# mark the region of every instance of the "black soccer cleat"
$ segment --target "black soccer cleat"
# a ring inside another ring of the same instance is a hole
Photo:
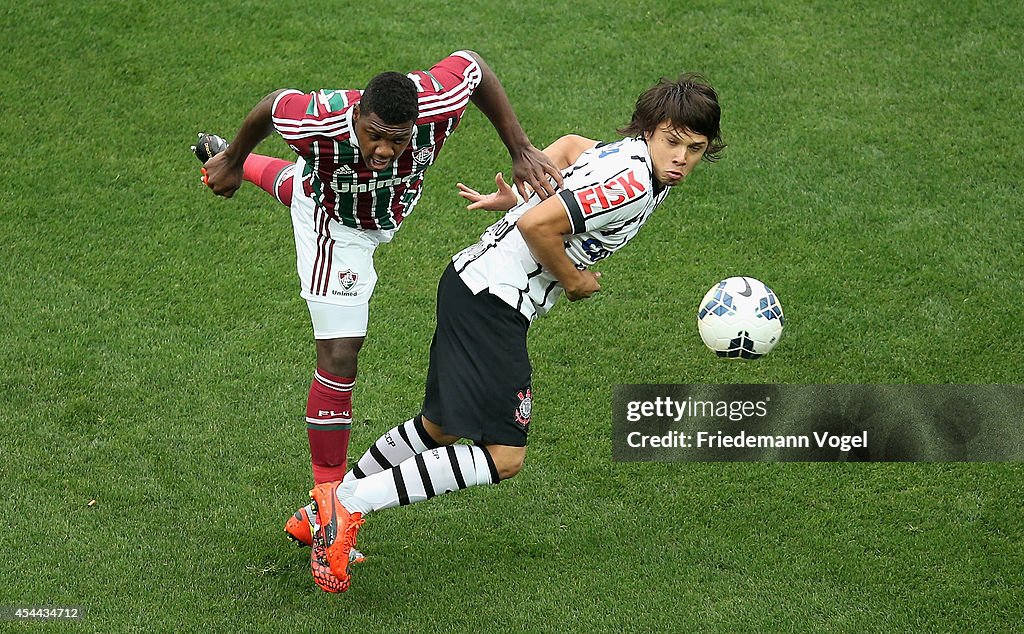
[[[192,151],[200,162],[204,164],[215,156],[228,148],[228,143],[222,138],[216,135],[199,132],[196,145],[191,146]]]

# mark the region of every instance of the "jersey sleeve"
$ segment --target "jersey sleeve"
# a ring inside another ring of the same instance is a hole
[[[645,162],[629,155],[628,148],[612,145],[596,147],[584,154],[572,169],[584,171],[581,179],[584,184],[560,191],[558,195],[570,220],[573,235],[601,229],[612,223],[630,218],[643,208],[652,193],[653,185],[651,174]]]
[[[482,81],[482,69],[473,56],[466,51],[457,51],[437,63],[428,70],[411,72],[407,75],[416,83],[418,90],[419,108],[418,125],[449,119],[459,120],[467,107],[471,97]]]
[[[358,99],[360,92],[353,90],[322,90],[311,93],[305,93],[295,90],[287,90],[278,95],[272,107],[272,122],[274,127],[286,142],[301,155],[308,152],[312,143],[318,139],[331,139],[348,134],[348,114],[349,106]]]

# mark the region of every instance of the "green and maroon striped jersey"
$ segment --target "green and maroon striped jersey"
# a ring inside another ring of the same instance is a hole
[[[301,177],[305,192],[331,217],[350,227],[366,230],[394,230],[410,214],[421,196],[425,172],[436,160],[444,143],[456,128],[482,78],[481,67],[468,52],[458,51],[437,63],[428,71],[415,71],[408,74],[418,87],[418,116],[411,144],[387,169],[379,172],[370,169],[361,159],[352,120],[353,106],[358,103],[362,93],[358,90],[322,90],[311,93],[285,91],[278,96],[273,106],[273,125],[289,145],[306,163]]]

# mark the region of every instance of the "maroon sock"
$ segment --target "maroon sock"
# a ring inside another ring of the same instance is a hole
[[[294,168],[294,163],[280,159],[251,153],[246,159],[243,166],[243,178],[247,181],[255,184],[286,206],[290,206],[292,195],[292,188]]]
[[[352,416],[352,395],[355,379],[335,376],[317,367],[313,378],[307,402],[306,419],[313,475],[315,484],[343,479],[346,471],[347,452],[350,436]]]

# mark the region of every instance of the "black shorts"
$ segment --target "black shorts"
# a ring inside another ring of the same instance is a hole
[[[422,414],[428,419],[441,427],[445,433],[473,440],[484,445],[492,444],[526,446],[532,406],[531,371],[526,342],[529,320],[519,312],[485,290],[474,296],[449,263],[438,285],[437,306],[437,323],[431,346]]]

